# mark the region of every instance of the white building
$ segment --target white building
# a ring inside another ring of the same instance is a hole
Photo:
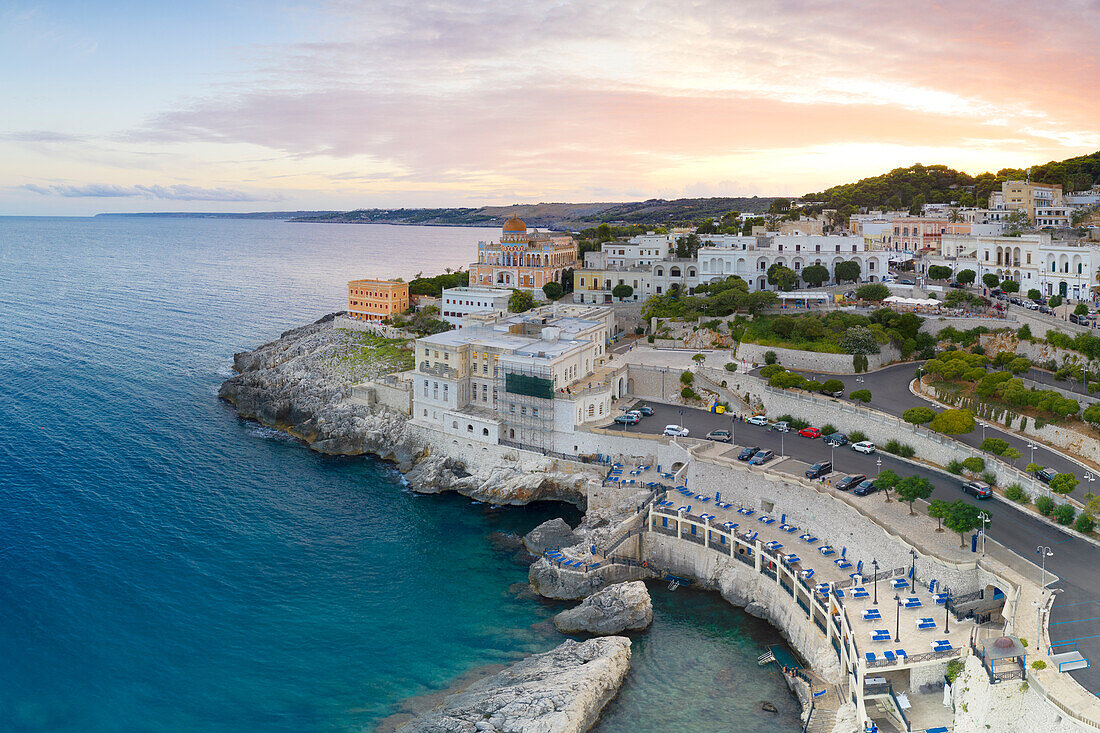
[[[464,317],[475,313],[501,316],[508,312],[508,303],[513,291],[508,289],[480,287],[457,287],[443,290],[440,309],[442,318],[457,328],[461,328]]]
[[[723,235],[706,238],[706,246],[700,248],[698,255],[698,282],[708,282],[736,275],[747,281],[750,291],[772,289],[767,282],[767,271],[774,263],[786,266],[798,275],[806,266],[819,265],[826,267],[832,275],[840,262],[854,260],[860,264],[861,282],[877,282],[889,272],[889,252],[868,249],[863,237],[839,235],[801,235],[754,237]]]

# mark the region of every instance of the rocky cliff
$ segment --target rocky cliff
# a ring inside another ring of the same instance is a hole
[[[577,470],[575,465],[560,467],[558,461],[496,448],[492,457],[473,466],[447,451],[445,441],[434,441],[431,432],[411,424],[404,413],[350,399],[354,384],[381,376],[402,367],[401,351],[394,347],[364,350],[362,333],[333,328],[334,313],[306,326],[286,331],[277,340],[234,356],[235,376],[223,382],[218,395],[235,406],[240,416],[289,433],[319,452],[342,455],[371,455],[395,462],[414,490],[429,493],[454,491],[481,501],[499,504],[523,504],[539,500],[561,500],[583,505],[585,481],[597,475]]]
[[[519,733],[568,733],[586,731],[595,723],[604,705],[615,696],[629,671],[630,641],[623,637],[609,636],[580,643],[570,639],[549,652],[533,655],[491,677],[476,682],[463,691],[447,697],[442,704],[400,728],[398,733],[474,733],[478,731],[505,731]]]

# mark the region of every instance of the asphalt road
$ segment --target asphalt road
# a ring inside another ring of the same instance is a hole
[[[915,378],[918,365],[924,362],[913,362],[893,366],[861,375],[840,375],[794,370],[807,377],[822,381],[832,378],[841,379],[845,385],[845,401],[849,401],[846,396],[857,389],[866,389],[872,393],[872,401],[866,406],[900,417],[905,410],[914,407],[929,407],[933,404],[909,391],[909,383]],[[1077,463],[1038,443],[1032,443],[1015,435],[996,428],[979,426],[971,433],[952,437],[958,441],[974,448],[976,455],[989,459],[988,455],[980,452],[980,446],[985,437],[995,437],[1006,441],[1020,452],[1021,456],[1015,463],[1021,470],[1032,461],[1061,473],[1072,473],[1078,477],[1080,483],[1070,495],[1083,503],[1090,484],[1085,478],[1086,474],[1096,476]],[[1049,385],[1052,375],[1046,372],[1041,372]],[[1097,485],[1095,493],[1100,493],[1100,484]],[[1034,451],[1027,446],[1036,445]]]
[[[1100,664],[1100,597],[1095,586],[1096,572],[1100,565],[1100,548],[1080,538],[1068,535],[1047,525],[1028,513],[993,498],[979,503],[990,515],[989,536],[1028,560],[1038,564],[1037,546],[1051,547],[1055,555],[1047,558],[1046,568],[1060,577],[1059,582],[1047,584],[1060,590],[1050,620],[1050,638],[1056,642],[1069,640],[1078,641],[1078,648],[1085,657]],[[932,497],[952,501],[961,498],[977,503],[975,499],[961,492],[961,480],[908,464],[886,453],[863,455],[847,446],[832,448],[818,439],[803,438],[793,431],[784,434],[740,422],[733,424],[734,444],[741,446],[759,446],[810,464],[832,459],[836,473],[861,473],[871,477],[888,468],[903,476],[917,474],[929,479],[935,488]],[[662,432],[667,424],[681,424],[689,429],[690,437],[703,438],[710,430],[731,428],[731,416],[647,401],[655,413],[634,426],[607,425],[612,429],[653,434]],[[1100,667],[1071,672],[1077,681],[1094,693],[1100,692]],[[868,374],[865,387],[874,391],[871,380],[874,374]],[[905,374],[913,375],[913,365],[906,365]],[[905,395],[924,404],[905,389]],[[1022,613],[1035,611],[1022,608]]]

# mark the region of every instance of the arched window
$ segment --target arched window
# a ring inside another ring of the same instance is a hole
[[[487,428],[483,428],[483,436],[488,436],[489,434],[489,429]]]
[[[669,273],[669,277],[680,277],[681,272],[679,267],[671,267]]]

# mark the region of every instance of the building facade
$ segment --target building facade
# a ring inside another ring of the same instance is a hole
[[[388,280],[368,279],[348,281],[348,315],[353,318],[369,321],[380,321],[391,317],[395,314],[404,312],[409,306],[409,287],[407,283]]]
[[[775,289],[767,283],[767,270],[776,263],[789,268],[799,276],[798,287],[807,287],[801,280],[801,273],[807,266],[818,265],[826,267],[832,276],[838,263],[853,260],[860,264],[861,282],[879,282],[889,271],[889,253],[879,250],[869,250],[863,237],[842,235],[749,237],[728,235],[714,237],[708,237],[706,245],[698,250],[698,282],[708,282],[736,275],[747,281],[750,291]]]
[[[577,248],[570,235],[529,231],[522,220],[513,217],[504,223],[500,242],[478,242],[478,261],[470,265],[469,286],[516,288],[532,292],[539,291],[545,285],[553,281],[560,282],[565,271],[577,267]]]
[[[512,293],[511,290],[497,288],[475,287],[458,287],[443,289],[440,308],[441,318],[457,328],[461,328],[465,317],[475,313],[502,316],[508,311],[508,303]]]
[[[1001,190],[990,192],[989,209],[1002,212],[1012,212],[1021,210],[1025,212],[1030,222],[1036,222],[1036,208],[1047,208],[1063,206],[1062,189],[1061,184],[1048,184],[1032,183],[1028,181],[1002,181]]]

